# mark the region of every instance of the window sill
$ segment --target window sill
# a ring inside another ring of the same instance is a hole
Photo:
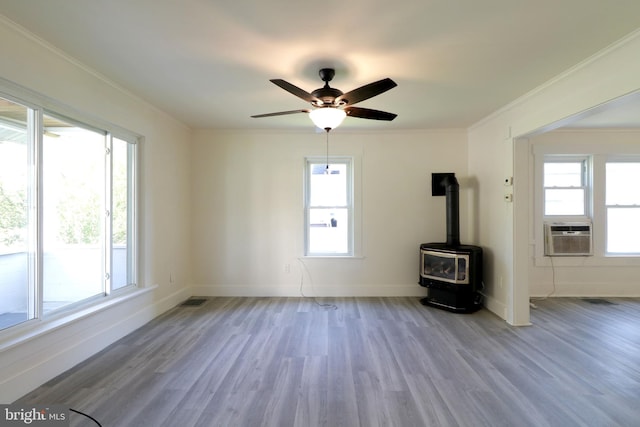
[[[97,302],[88,306],[84,305],[72,311],[65,312],[48,317],[44,319],[34,319],[12,327],[0,332],[0,352],[7,350],[20,345],[78,321],[122,303],[153,291],[158,285],[141,288],[134,288],[128,291],[112,296],[105,297]]]
[[[308,260],[309,259],[339,259],[343,260],[345,259],[362,260],[366,258],[367,257],[362,256],[358,256],[338,255],[334,256],[330,255],[306,255],[299,258],[300,259]]]
[[[640,266],[640,256],[564,256],[560,257],[536,256],[533,264],[537,267],[622,267],[627,266],[632,267],[636,267]]]

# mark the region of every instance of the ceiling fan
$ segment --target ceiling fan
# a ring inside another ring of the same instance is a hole
[[[325,85],[321,88],[317,89],[310,93],[282,79],[271,79],[270,81],[290,93],[310,103],[313,109],[302,109],[255,115],[250,117],[258,118],[299,113],[308,113],[316,126],[328,132],[341,124],[342,120],[347,116],[367,119],[391,121],[398,115],[392,113],[365,108],[356,107],[352,106],[357,103],[376,96],[393,88],[397,85],[392,79],[386,78],[363,86],[345,93],[338,89],[329,86],[329,82],[333,79],[336,71],[332,68],[321,68],[318,73]]]

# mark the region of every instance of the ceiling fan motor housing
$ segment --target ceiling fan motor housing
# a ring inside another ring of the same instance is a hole
[[[335,99],[344,93],[338,89],[330,88],[328,83],[332,80],[335,75],[335,70],[332,68],[323,68],[319,70],[319,76],[325,83],[324,87],[315,90],[310,94],[319,100],[312,100],[312,105],[319,107],[323,107],[332,106],[336,107],[346,105],[347,102],[341,100],[341,101],[335,104]]]
[[[329,87],[328,84],[325,87],[314,90],[311,94],[318,100],[312,100],[312,104],[317,107],[336,106],[346,105],[346,102],[342,101],[334,105],[336,98],[344,94],[342,91],[338,89]]]

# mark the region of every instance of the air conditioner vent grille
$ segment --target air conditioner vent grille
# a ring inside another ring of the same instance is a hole
[[[545,223],[545,256],[585,256],[592,255],[592,227],[591,223],[584,222],[580,223]]]
[[[553,227],[553,231],[556,232],[578,231],[583,231],[590,232],[591,230],[591,226],[589,225],[550,225]]]

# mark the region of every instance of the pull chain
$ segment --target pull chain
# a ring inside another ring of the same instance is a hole
[[[328,174],[329,174],[329,131],[327,128],[326,133],[326,168],[325,173]]]

